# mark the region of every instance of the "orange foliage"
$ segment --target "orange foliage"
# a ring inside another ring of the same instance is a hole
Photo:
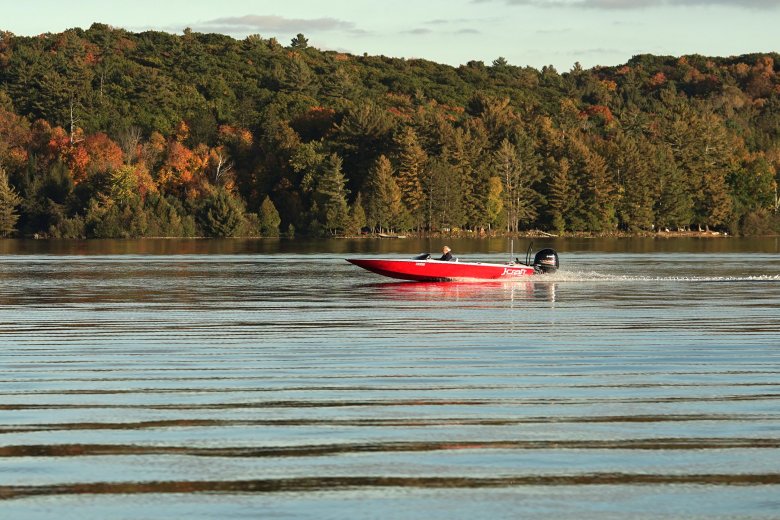
[[[341,61],[339,62],[349,61],[349,55],[342,53],[337,53],[334,57],[335,61]]]
[[[667,82],[667,78],[665,74],[662,72],[657,72],[650,80],[650,85],[653,87],[658,87],[663,85]]]
[[[188,183],[195,179],[196,174],[202,174],[207,168],[210,162],[211,152],[207,145],[200,143],[197,146],[193,152],[189,170]]]
[[[753,67],[753,72],[762,76],[766,78],[770,78],[775,75],[774,70],[774,63],[773,59],[769,56],[763,56],[758,59]]]
[[[67,151],[70,146],[70,138],[67,132],[61,127],[55,127],[53,128],[49,128],[48,133],[48,145],[49,151],[52,156],[62,156],[67,153]]]
[[[203,193],[207,182],[203,176],[204,171],[209,159],[209,149],[204,145],[199,145],[194,152],[176,140],[170,140],[168,144],[163,164],[158,173],[157,183],[159,188],[170,193],[184,194],[189,198],[196,197]]]
[[[394,104],[387,109],[388,112],[402,119],[409,120],[414,116],[414,105],[410,96],[402,94],[388,93],[386,95],[388,102]]]
[[[193,155],[192,151],[178,141],[171,141],[168,144],[164,167],[167,167],[176,172],[182,172],[188,169]]]
[[[691,83],[695,83],[703,81],[705,78],[704,76],[698,69],[691,67],[686,72],[684,79],[684,81]]]
[[[139,163],[133,166],[133,173],[136,179],[138,186],[139,194],[143,201],[148,193],[153,193],[157,192],[157,188],[153,179],[145,165]]]
[[[48,131],[48,152],[52,158],[58,158],[67,164],[73,175],[75,184],[81,182],[93,173],[112,171],[123,164],[123,154],[118,145],[102,133],[95,134],[73,144],[67,132],[62,127],[56,127]],[[46,125],[40,124],[39,131],[46,131]]]
[[[739,63],[735,65],[734,65],[733,69],[735,74],[740,77],[746,77],[750,70],[750,68],[747,64],[743,63]]]
[[[609,80],[601,80],[601,85],[607,90],[611,92],[615,92],[617,89],[617,84],[615,81]]]
[[[152,149],[153,150],[158,153],[162,153],[166,148],[167,144],[165,138],[159,132],[155,131],[150,135],[149,144]]]
[[[93,172],[107,172],[112,171],[120,167],[123,163],[124,158],[121,148],[104,133],[99,133],[86,137],[84,145],[89,155],[90,169]]]
[[[632,68],[628,66],[624,66],[620,68],[615,72],[619,75],[625,75],[631,72]]]
[[[590,117],[600,117],[606,124],[610,123],[615,119],[611,111],[607,106],[601,105],[595,105],[587,108],[584,112]]]
[[[21,166],[27,159],[27,151],[32,139],[32,133],[27,120],[10,112],[0,108],[0,162],[6,154],[6,159],[10,162],[12,166]]]
[[[250,148],[253,142],[253,137],[250,131],[246,129],[229,125],[223,125],[219,127],[219,141],[223,143],[230,143],[242,148]]]
[[[391,107],[386,110],[391,114],[402,119],[409,120],[412,118],[412,114],[409,114],[407,110],[402,110],[398,108],[394,107]]]
[[[189,127],[185,121],[181,121],[177,126],[175,130],[174,135],[175,139],[182,143],[185,140],[189,137]]]
[[[63,157],[72,173],[74,181],[77,184],[87,178],[87,167],[89,163],[89,155],[85,147],[80,145],[76,146],[70,146],[64,152]]]
[[[29,157],[27,150],[16,147],[9,149],[8,156],[8,163],[13,166],[19,167],[28,161]]]

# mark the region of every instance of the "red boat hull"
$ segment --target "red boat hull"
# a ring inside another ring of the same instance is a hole
[[[468,262],[450,262],[434,260],[399,260],[377,259],[346,259],[351,263],[374,273],[397,279],[413,281],[485,280],[505,280],[526,277],[534,274],[534,267],[516,264],[499,264]]]

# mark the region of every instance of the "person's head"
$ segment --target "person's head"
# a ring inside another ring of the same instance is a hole
[[[447,245],[443,246],[442,251],[443,254],[449,253],[451,250]]]

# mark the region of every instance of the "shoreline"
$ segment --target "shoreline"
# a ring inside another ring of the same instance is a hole
[[[368,233],[357,235],[343,235],[319,237],[304,235],[296,235],[292,237],[281,234],[276,236],[262,236],[252,235],[228,237],[185,236],[177,237],[154,236],[128,237],[94,238],[56,238],[38,235],[28,236],[5,237],[1,240],[21,240],[54,241],[79,240],[84,241],[117,240],[215,240],[279,239],[292,240],[300,239],[304,240],[319,239],[328,240],[361,239],[401,240],[410,239],[510,239],[514,238],[523,239],[592,239],[609,238],[618,239],[651,238],[663,239],[680,238],[777,238],[780,234],[760,235],[735,235],[727,232],[715,231],[662,231],[628,232],[614,231],[597,233],[593,232],[566,232],[559,235],[538,230],[530,230],[512,234],[504,233],[485,233],[465,231],[445,232],[392,234],[384,233]]]

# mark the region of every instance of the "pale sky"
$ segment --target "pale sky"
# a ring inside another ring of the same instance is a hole
[[[314,47],[351,53],[427,59],[456,66],[472,60],[481,60],[488,64],[501,55],[512,65],[539,67],[551,64],[564,73],[577,61],[587,68],[597,65],[619,65],[637,54],[726,56],[780,50],[780,0],[403,0],[381,1],[331,0],[137,0],[115,2],[110,0],[0,0],[0,29],[20,35],[33,35],[76,27],[87,28],[95,21],[136,32],[151,29],[180,33],[187,26],[198,32],[220,32],[241,39],[250,34],[276,38],[286,46],[297,33],[303,33]]]

